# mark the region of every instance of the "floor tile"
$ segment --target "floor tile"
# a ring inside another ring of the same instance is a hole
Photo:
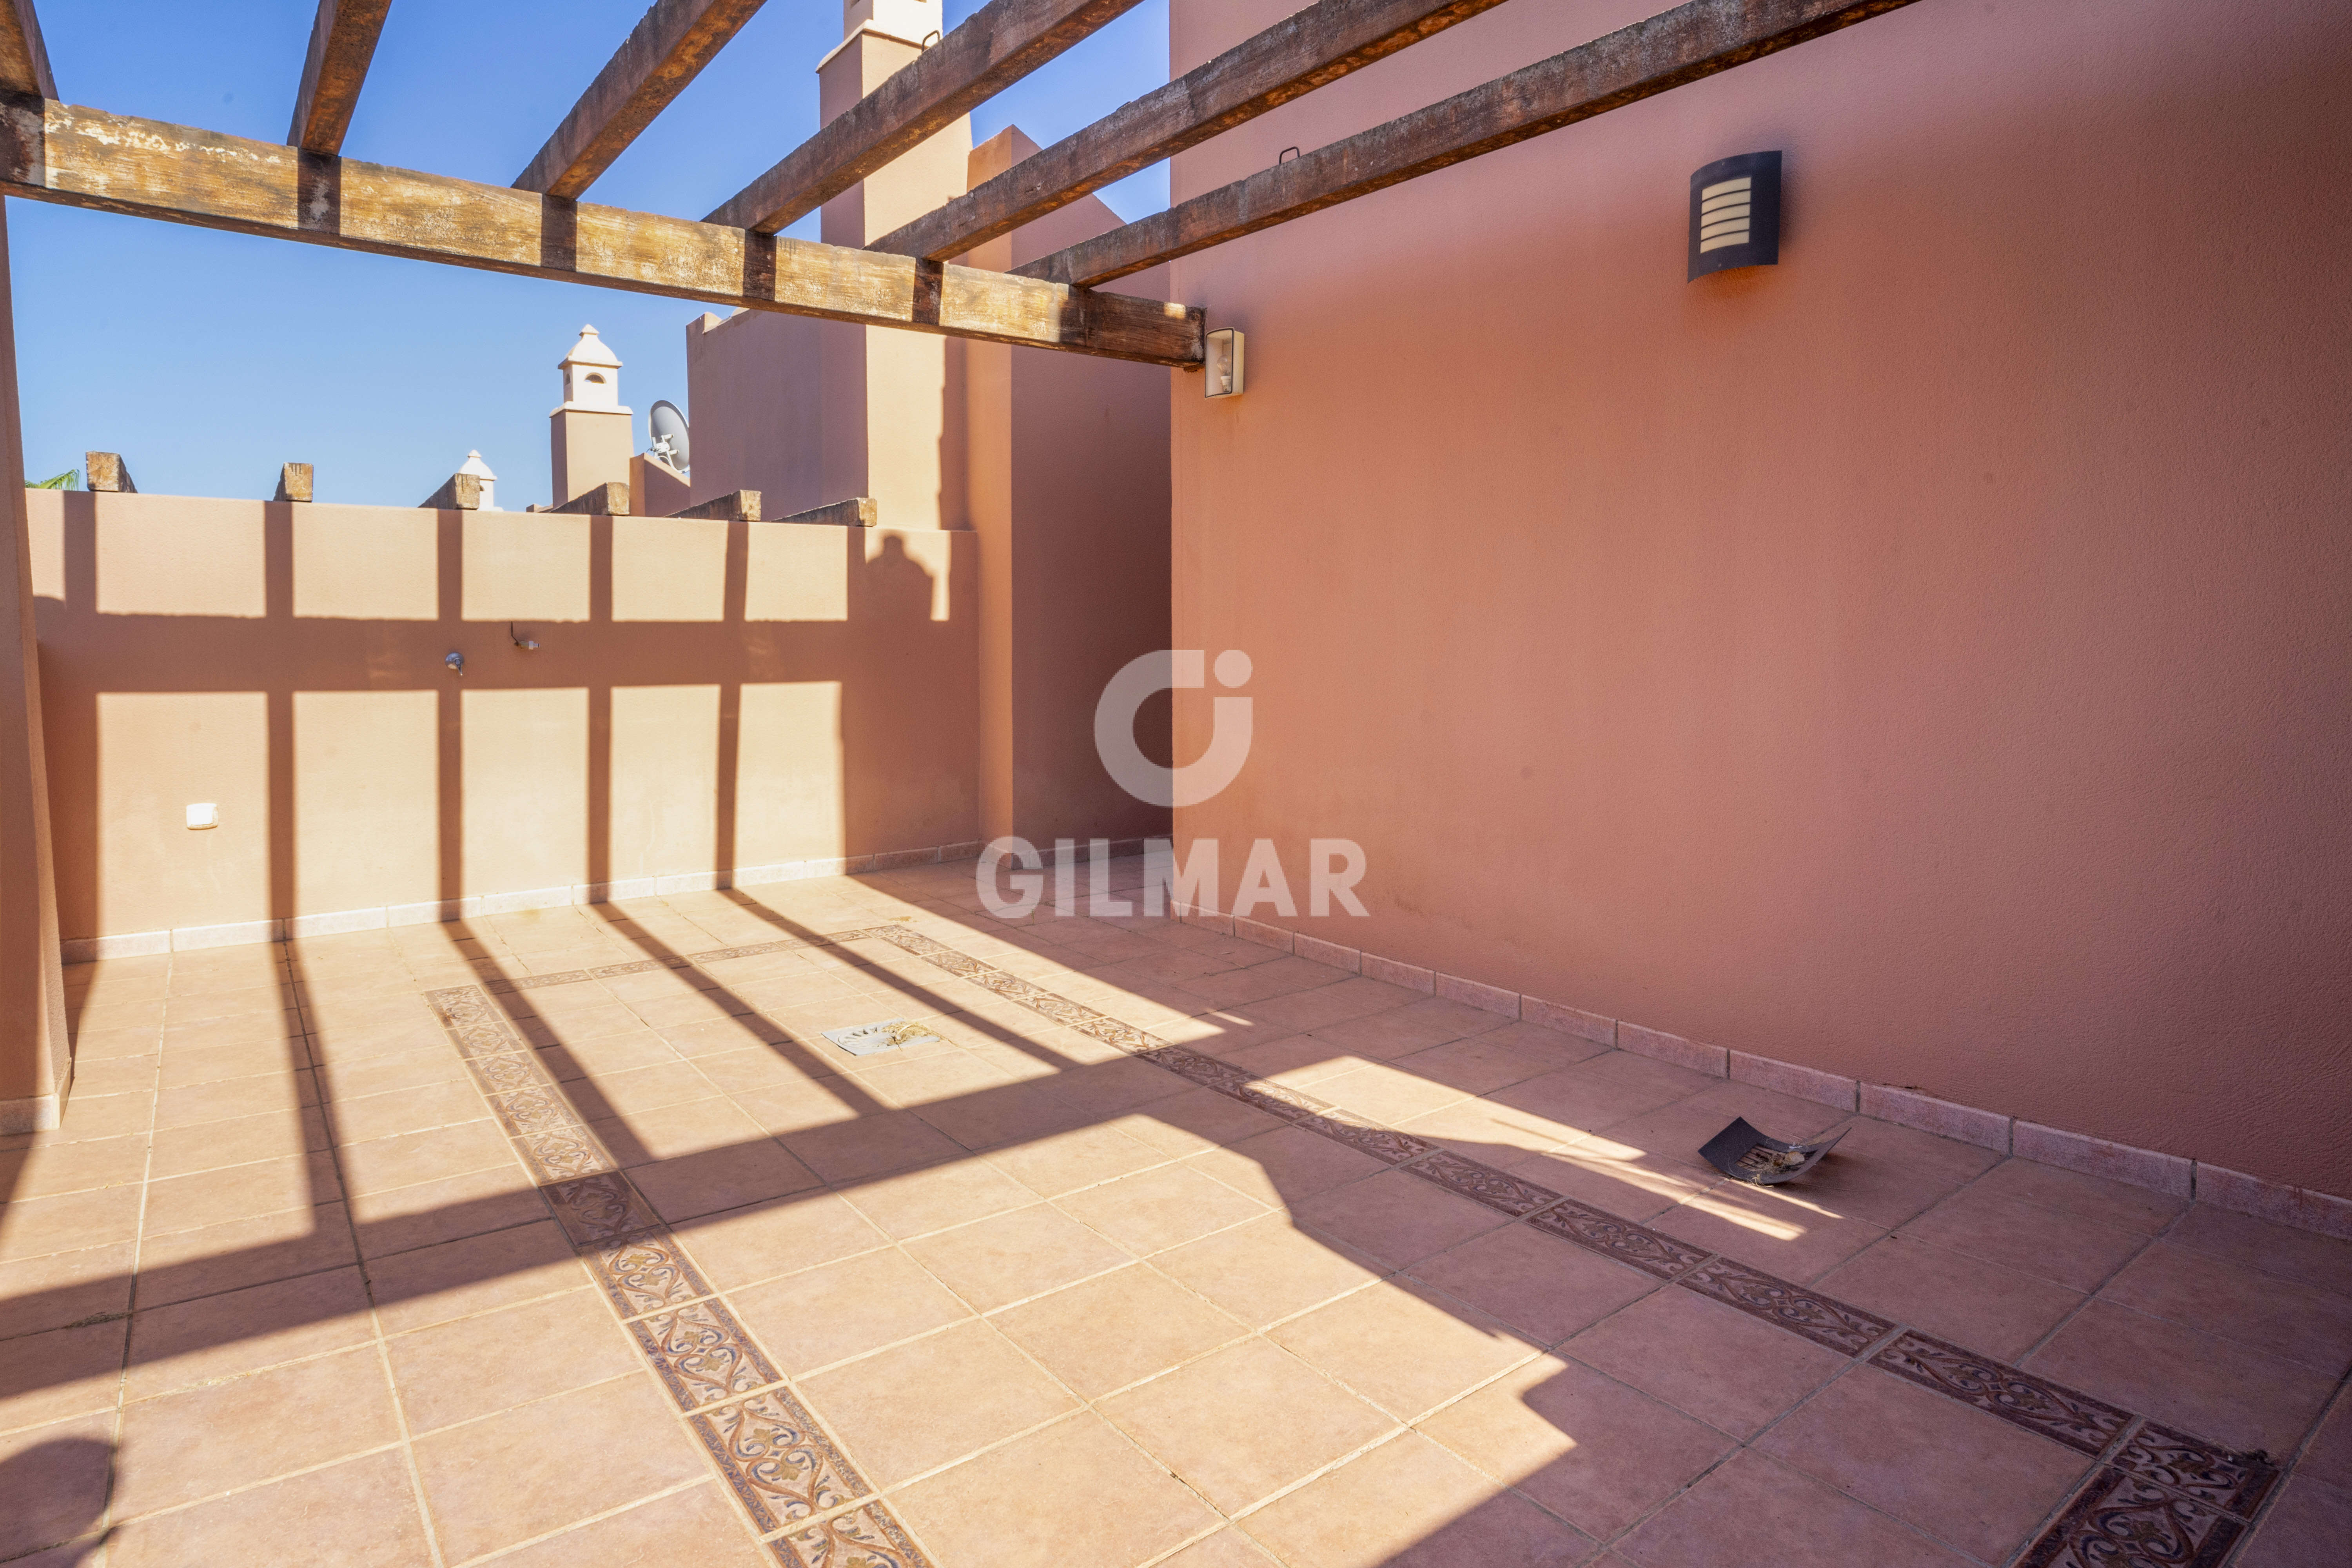
[[[2165,1235],[2166,1241],[2268,1275],[2352,1296],[2352,1243],[2268,1222],[2202,1203],[2186,1210]]]
[[[754,1127],[750,1141],[632,1167],[630,1178],[665,1219],[673,1223],[818,1186],[818,1180],[809,1169]]]
[[[1407,1066],[1375,1063],[1334,1077],[1318,1079],[1312,1089],[1317,1097],[1342,1106],[1381,1125],[1396,1126],[1467,1098],[1465,1090],[1443,1082],[1417,1076]]]
[[[119,1529],[107,1546],[108,1568],[184,1568],[187,1564],[266,1562],[376,1568],[420,1568],[434,1562],[405,1460],[397,1451],[365,1456],[164,1515],[133,1521]]]
[[[224,1225],[144,1238],[139,1251],[138,1301],[143,1306],[157,1306],[343,1266],[357,1260],[350,1223],[342,1205],[330,1205],[310,1209],[293,1209]]]
[[[1991,1415],[1864,1365],[1836,1382],[1765,1436],[1760,1447],[1781,1460],[1987,1562],[2004,1562],[2062,1500],[2094,1463],[2089,1458]]]
[[[1667,1402],[1736,1436],[1750,1436],[1847,1364],[1848,1360],[1721,1303],[1672,1287],[1657,1291],[1565,1342],[1561,1352]]]
[[[1001,1312],[993,1321],[999,1330],[1084,1398],[1093,1399],[1213,1350],[1247,1331],[1235,1319],[1149,1267],[1130,1266]]]
[[[2300,1474],[2291,1477],[2258,1528],[2252,1542],[2234,1561],[2237,1568],[2337,1568],[2352,1557],[2352,1490]]]
[[[1312,1032],[1340,1048],[1386,1059],[1454,1040],[1506,1027],[1511,1022],[1497,1015],[1447,1000],[1431,998],[1357,1019],[1317,1026]]]
[[[117,1404],[128,1325],[121,1321],[58,1329],[0,1339],[0,1431],[45,1426],[79,1415],[111,1411]]]
[[[1035,1193],[980,1159],[960,1159],[894,1176],[883,1177],[845,1189],[844,1197],[871,1222],[894,1238],[919,1236],[1039,1202]]]
[[[1754,1568],[1759,1541],[1780,1561],[1870,1568],[1962,1568],[1969,1561],[1819,1482],[1752,1450],[1735,1456],[1616,1545],[1620,1553],[1644,1568]]]
[[[1244,1520],[1242,1527],[1297,1568],[1446,1568],[1473,1563],[1486,1568],[1560,1568],[1585,1561],[1594,1548],[1591,1540],[1516,1495],[1501,1492],[1456,1457],[1418,1434],[1409,1432],[1350,1461]]]
[[[1267,1337],[1406,1424],[1531,1357],[1538,1348],[1495,1320],[1398,1280],[1370,1286],[1267,1331]]]
[[[127,1310],[131,1301],[134,1244],[123,1242],[0,1262],[0,1300],[7,1301],[10,1327],[17,1332],[31,1333],[79,1322],[94,1316]]]
[[[282,1159],[329,1147],[326,1121],[316,1107],[268,1112],[256,1116],[163,1131],[154,1135],[150,1176],[159,1179],[189,1174],[265,1160]]]
[[[149,1139],[142,1134],[72,1142],[42,1141],[22,1150],[0,1154],[0,1190],[10,1200],[56,1194],[144,1181],[148,1174]]]
[[[829,1183],[859,1181],[962,1155],[965,1148],[912,1112],[902,1110],[877,1110],[800,1129],[784,1128],[761,1109],[772,1096],[744,1097],[745,1109],[778,1137],[787,1149]]]
[[[1658,1231],[1793,1280],[1809,1281],[1877,1241],[1886,1233],[1875,1223],[1844,1216],[1822,1206],[1811,1194],[1727,1182],[1688,1199],[1646,1223]]]
[[[1093,1412],[1084,1412],[908,1487],[891,1500],[907,1524],[919,1532],[943,1563],[989,1564],[989,1568],[1059,1568],[1080,1563],[1091,1568],[1119,1568],[1145,1562],[1219,1521],[1199,1498]]]
[[[1264,1550],[1235,1527],[1228,1527],[1165,1560],[1160,1568],[1272,1568],[1274,1561]]]
[[[142,1192],[138,1187],[116,1187],[11,1202],[0,1210],[0,1259],[16,1259],[129,1240],[138,1234]]]
[[[807,1378],[800,1389],[872,1484],[888,1487],[1077,1407],[1068,1394],[986,1323],[974,1321]],[[952,1387],[960,1392],[951,1405],[939,1400],[939,1390]]]
[[[15,1557],[56,1542],[72,1540],[94,1529],[107,1507],[114,1448],[114,1416],[87,1416],[0,1436],[0,1556]]]
[[[344,1180],[351,1193],[362,1195],[478,1172],[516,1167],[516,1158],[506,1137],[494,1122],[486,1120],[433,1130],[401,1134],[343,1146],[337,1154]]]
[[[2336,1378],[2246,1346],[2095,1300],[2024,1362],[2025,1368],[2184,1430],[2233,1447],[2284,1453],[2299,1441],[2335,1389]]]
[[[799,1271],[733,1291],[730,1298],[738,1314],[786,1373],[795,1375],[872,1351],[972,1315],[969,1307],[898,1248],[885,1247]]]
[[[1645,1223],[1677,1205],[1721,1184],[1720,1176],[1617,1142],[1603,1134],[1591,1134],[1562,1146],[1531,1152],[1507,1147],[1474,1155],[1514,1176],[1535,1183],[1622,1218]],[[1450,1140],[1458,1150],[1466,1148],[1459,1140]]]
[[[1058,1207],[1137,1256],[1149,1256],[1266,1213],[1265,1206],[1189,1164],[1160,1166],[1068,1194],[1055,1201]]]
[[[1343,1184],[1379,1173],[1383,1163],[1359,1151],[1296,1126],[1281,1125],[1241,1140],[1223,1149],[1193,1155],[1187,1163],[1238,1192],[1273,1207],[1294,1208],[1302,1201]]]
[[[420,1437],[415,1443],[416,1465],[447,1562],[460,1562],[561,1529],[566,1525],[707,1475],[707,1462],[677,1419],[671,1402],[650,1375],[642,1375],[609,1382]]]
[[[541,1221],[549,1215],[544,1199],[511,1155],[505,1163],[453,1176],[356,1196],[350,1206],[358,1226],[360,1249],[370,1258]]]
[[[1658,1288],[1657,1280],[1565,1241],[1523,1226],[1507,1226],[1414,1264],[1412,1276],[1504,1321],[1542,1345],[1554,1344]]]
[[[119,1515],[127,1517],[190,1501],[394,1442],[400,1436],[388,1389],[374,1348],[370,1346],[131,1404],[123,1409],[121,1443],[124,1458],[113,1501]]]
[[[1728,1436],[1577,1362],[1545,1355],[1513,1370],[1480,1390],[1419,1423],[1421,1430],[1486,1474],[1517,1489],[1594,1536],[1612,1536],[1664,1500],[1735,1447]]]
[[[1499,1104],[1535,1114],[1573,1129],[1588,1132],[1605,1130],[1685,1098],[1713,1081],[1700,1075],[1619,1051],[1612,1052],[1502,1089],[1489,1097]]]
[[[2101,1291],[2099,1299],[2245,1344],[2325,1373],[2342,1374],[2352,1363],[2352,1299],[2319,1288],[2262,1273],[2159,1239],[2125,1267]]]
[[[639,1365],[638,1356],[595,1291],[581,1289],[446,1323],[388,1340],[387,1352],[411,1432],[419,1434],[633,1373]]]
[[[1406,1172],[1393,1170],[1310,1197],[1294,1207],[1300,1223],[1329,1235],[1392,1268],[1402,1268],[1506,1222],[1507,1216],[1438,1187]]]
[[[1100,1403],[1098,1408],[1165,1466],[1230,1516],[1393,1428],[1390,1418],[1263,1339],[1252,1338]],[[1246,1422],[1235,1417],[1244,1409],[1252,1414]]]
[[[1897,1234],[1881,1240],[1820,1279],[1819,1288],[1837,1299],[1984,1354],[2013,1363],[2086,1300],[2083,1294],[2051,1280]]]
[[[1111,1127],[1092,1126],[1063,1132],[988,1154],[988,1163],[1044,1196],[1053,1197],[1167,1162],[1165,1155]]]
[[[1286,1216],[1272,1215],[1156,1257],[1154,1266],[1243,1321],[1257,1328],[1306,1310],[1380,1277],[1364,1262],[1319,1237],[1301,1233]]]
[[[716,1482],[689,1487],[577,1528],[497,1560],[500,1568],[657,1568],[673,1563],[703,1568],[774,1568],[775,1560],[754,1542],[741,1524],[740,1511]]]
[[[2150,1190],[2013,1157],[1996,1165],[1974,1184],[1985,1194],[2021,1200],[2145,1235],[2154,1234],[2189,1205],[2185,1200]]]
[[[2299,1470],[2338,1486],[2352,1490],[2352,1396],[2339,1394],[2298,1462]]]
[[[551,1220],[396,1254],[372,1262],[368,1273],[379,1319],[386,1334],[404,1332],[576,1288],[590,1281],[558,1226]]]
[[[1049,1205],[1036,1205],[902,1243],[905,1251],[975,1310],[985,1312],[1119,1267],[1129,1259],[1130,1253]]]
[[[122,1396],[135,1401],[249,1372],[269,1365],[374,1342],[375,1327],[370,1317],[368,1289],[356,1268],[344,1268],[141,1310],[132,1320]]]
[[[2014,1197],[1990,1184],[1990,1176],[1901,1226],[1900,1234],[2049,1279],[2079,1291],[2093,1291],[2147,1243],[2146,1233]]]
[[[356,1097],[333,1100],[327,1111],[336,1142],[346,1144],[481,1121],[490,1113],[479,1091],[468,1081],[447,1079]]]
[[[805,1193],[689,1222],[677,1228],[677,1236],[714,1286],[723,1290],[886,1246],[888,1238],[838,1196],[828,1193]]]
[[[1518,1024],[1392,1058],[1398,1070],[1481,1096],[1596,1056],[1608,1047],[1528,1025]]]
[[[333,1157],[323,1153],[306,1153],[152,1182],[147,1185],[143,1229],[148,1236],[218,1225],[286,1210],[300,1209],[340,1200],[343,1195]]]

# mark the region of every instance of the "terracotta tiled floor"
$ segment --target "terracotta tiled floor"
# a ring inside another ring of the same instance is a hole
[[[2339,1564],[2352,1560],[2352,1247],[1877,1123],[1328,969],[1196,926],[1141,918],[996,921],[975,910],[967,865],[78,966],[79,1082],[63,1131],[0,1143],[0,1558],[43,1563],[805,1563],[810,1568],[1637,1564]],[[1853,1123],[1836,1156],[1802,1186],[1772,1193],[1722,1183],[1694,1151],[1734,1114],[1790,1137]],[[938,1043],[856,1058],[820,1032],[892,1016],[928,1019]]]

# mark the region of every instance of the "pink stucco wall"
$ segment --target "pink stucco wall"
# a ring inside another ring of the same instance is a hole
[[[2034,5],[1923,3],[1671,95],[1177,263],[1171,294],[1249,333],[1249,392],[1223,404],[1174,377],[1174,645],[1251,654],[1256,745],[1236,784],[1179,817],[1180,837],[1274,837],[1296,867],[1312,836],[1360,841],[1370,917],[1295,923],[1349,944],[1687,1036],[2338,1193],[2352,1193],[2352,552],[2343,481],[2352,448],[2352,11],[2326,1],[2058,0]],[[1649,4],[1521,0],[1178,159],[1179,199],[1623,24]],[[1781,267],[1684,282],[1685,181],[1704,162],[1764,147],[1786,150],[1789,200]],[[1226,0],[1171,7],[1178,72],[1280,16],[1287,0]],[[1205,693],[1178,703],[1180,755],[1206,744]]]

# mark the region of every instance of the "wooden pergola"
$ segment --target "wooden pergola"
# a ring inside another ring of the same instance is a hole
[[[1089,193],[1500,4],[1502,0],[1321,0],[862,249],[781,237],[778,232],[1127,11],[1139,0],[993,0],[700,222],[594,205],[579,198],[761,6],[761,0],[656,0],[510,188],[341,158],[340,152],[391,0],[320,0],[289,137],[283,146],[59,102],[32,0],[0,0],[0,194],[276,237],[711,302],[1192,368],[1203,360],[1202,310],[1100,290],[1098,285],[1616,109],[1910,4],[1912,0],[1696,0],[1005,273],[957,265],[950,259]]]

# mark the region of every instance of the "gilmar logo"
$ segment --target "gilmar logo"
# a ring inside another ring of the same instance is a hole
[[[1178,767],[1162,766],[1144,755],[1135,738],[1134,722],[1145,700],[1160,690],[1202,689],[1209,663],[1202,649],[1178,649],[1150,652],[1132,660],[1113,677],[1098,700],[1094,727],[1097,752],[1108,773],[1131,797],[1171,808],[1201,805],[1233,784],[1247,760],[1254,738],[1252,699],[1221,694],[1214,698],[1210,743],[1199,759]],[[1141,913],[1163,916],[1171,906],[1220,913],[1220,844],[1213,837],[1196,837],[1181,864],[1170,840],[1147,840]],[[999,919],[1024,919],[1043,902],[1046,876],[1040,850],[1026,839],[1012,836],[992,841],[981,857],[975,882],[984,907]],[[1370,913],[1352,890],[1366,872],[1363,850],[1349,838],[1309,839],[1308,912],[1327,916],[1335,903],[1355,917]],[[1273,841],[1260,838],[1250,847],[1231,913],[1244,916],[1264,906],[1283,917],[1297,917],[1297,906]],[[1106,840],[1092,840],[1086,913],[1093,917],[1136,914],[1135,901],[1111,896]],[[1055,911],[1060,915],[1076,914],[1075,841],[1062,838],[1054,845]],[[1248,684],[1253,662],[1241,649],[1219,653],[1213,666],[1219,686],[1234,690]],[[1009,858],[1019,869],[1003,869]]]

